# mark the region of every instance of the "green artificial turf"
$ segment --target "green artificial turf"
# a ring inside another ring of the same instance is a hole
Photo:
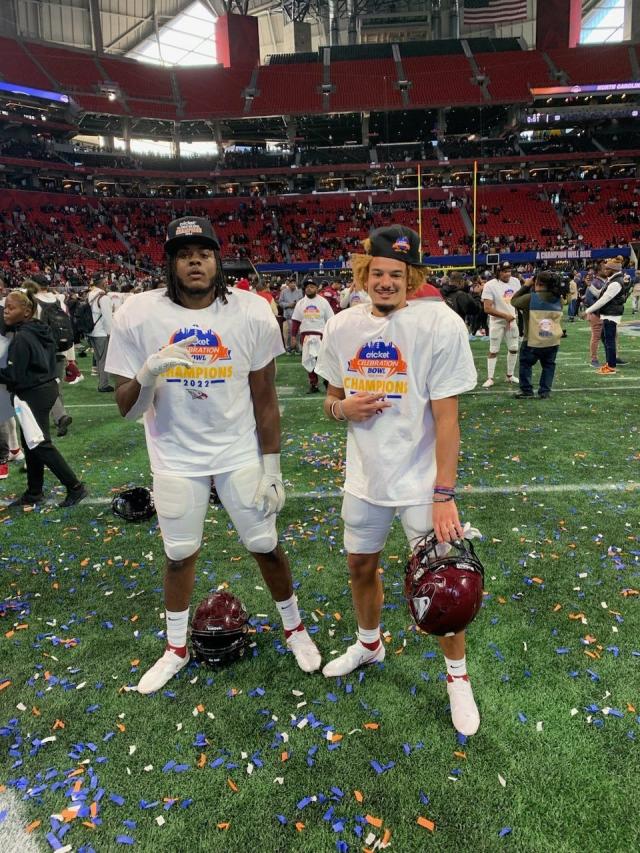
[[[95,378],[64,390],[75,423],[58,445],[90,486],[91,500],[67,511],[51,503],[38,512],[0,511],[0,685],[9,682],[0,692],[0,782],[24,799],[26,820],[42,821],[32,834],[42,850],[52,849],[51,820],[79,796],[87,807],[98,798],[94,825],[90,813],[72,820],[65,835],[53,824],[58,844],[94,851],[126,850],[125,836],[144,851],[361,851],[369,834],[391,833],[389,849],[399,851],[629,851],[639,849],[640,741],[640,434],[639,429],[640,337],[620,336],[627,365],[614,377],[598,377],[588,365],[586,323],[568,326],[552,399],[516,401],[504,380],[504,353],[500,356],[494,389],[471,392],[461,400],[460,512],[486,536],[478,549],[486,568],[484,608],[468,633],[468,664],[482,718],[480,732],[465,742],[451,728],[441,655],[434,639],[413,632],[401,590],[407,547],[396,525],[384,553],[386,661],[338,681],[301,673],[283,646],[283,634],[265,585],[221,509],[213,509],[207,522],[194,602],[224,582],[245,601],[254,619],[252,658],[218,672],[191,666],[157,695],[145,698],[127,690],[162,650],[162,544],[155,522],[128,525],[110,514],[111,491],[150,481],[142,426],[121,420],[112,401],[95,392]],[[283,414],[283,468],[289,495],[278,526],[298,585],[298,599],[325,660],[348,644],[355,629],[343,553],[340,514],[344,427],[322,418],[322,395],[306,396],[306,376],[297,357],[284,356],[277,367]],[[487,341],[472,341],[481,383],[486,375]],[[24,481],[14,466],[3,493],[18,493]],[[433,833],[415,823],[420,815],[435,823]],[[381,828],[366,823],[366,815],[383,820]]]

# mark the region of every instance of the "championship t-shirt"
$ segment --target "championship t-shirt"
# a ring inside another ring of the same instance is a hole
[[[322,333],[326,323],[329,319],[334,317],[334,313],[328,301],[322,296],[317,295],[312,298],[304,297],[298,301],[293,312],[291,320],[300,322],[300,334],[307,332],[317,332]]]
[[[495,310],[506,313],[510,313],[515,319],[516,313],[515,309],[511,305],[511,298],[521,287],[519,280],[512,276],[506,284],[498,279],[492,279],[484,285],[481,296],[482,300],[492,300]],[[507,320],[489,315],[489,320],[490,324],[506,324]]]
[[[477,377],[465,324],[444,302],[417,300],[385,317],[373,316],[370,306],[360,305],[335,316],[326,326],[316,369],[331,385],[344,389],[346,397],[361,391],[382,393],[392,405],[364,422],[348,422],[345,491],[374,504],[392,506],[404,506],[431,502],[436,473],[435,435],[431,401],[458,395],[475,388]]]
[[[250,372],[259,370],[284,351],[278,324],[266,301],[252,293],[231,288],[225,305],[218,298],[207,308],[192,310],[173,303],[162,289],[131,296],[114,316],[106,363],[107,372],[129,378],[135,377],[149,355],[172,343],[197,335],[199,341],[189,346],[189,353],[196,362],[195,366],[170,368],[158,378],[153,404],[144,415],[146,439],[153,473],[172,473],[184,476],[199,476],[235,470],[255,462],[261,456],[248,379]]]

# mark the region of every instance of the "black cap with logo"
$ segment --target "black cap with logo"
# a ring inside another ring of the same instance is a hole
[[[509,261],[504,261],[499,264],[497,268],[499,272],[504,271],[511,271],[512,267]]]
[[[393,225],[376,229],[370,233],[369,238],[371,242],[370,254],[374,257],[382,257],[400,261],[412,266],[421,267],[426,266],[422,261],[419,235],[408,227],[400,225]]]
[[[169,223],[167,231],[167,237],[164,248],[167,254],[174,255],[181,246],[190,243],[199,243],[219,251],[220,245],[210,221],[203,217],[188,216],[176,219]]]

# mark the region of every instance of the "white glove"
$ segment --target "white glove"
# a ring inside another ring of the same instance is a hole
[[[136,375],[136,379],[142,387],[153,385],[159,375],[173,367],[180,366],[191,367],[195,364],[188,352],[188,347],[198,341],[197,335],[193,335],[177,343],[165,346],[157,352],[150,355],[143,366]]]
[[[280,467],[280,454],[266,454],[262,457],[264,472],[255,494],[254,505],[268,516],[281,511],[285,502],[285,494]]]

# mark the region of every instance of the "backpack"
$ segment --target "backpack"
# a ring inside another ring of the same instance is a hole
[[[73,326],[69,315],[65,313],[57,299],[55,302],[49,303],[38,302],[40,309],[40,320],[48,326],[52,333],[57,353],[63,353],[72,347],[74,343],[74,335]]]
[[[83,335],[90,336],[101,314],[94,321],[92,307],[87,301],[83,301],[79,305],[76,310],[74,317],[74,321],[77,331]],[[98,297],[98,305],[100,300],[101,297]]]

